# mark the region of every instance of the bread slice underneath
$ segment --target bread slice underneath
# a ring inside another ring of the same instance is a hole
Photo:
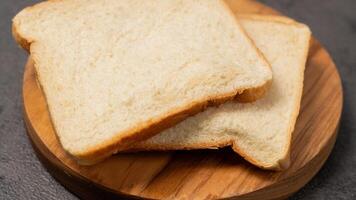
[[[232,102],[224,104],[217,108],[210,108],[205,111],[178,124],[174,127],[166,130],[159,134],[145,141],[130,146],[128,151],[149,150],[199,149],[208,148],[217,148],[231,145],[233,149],[248,161],[262,168],[279,170],[288,167],[291,136],[299,110],[302,92],[304,72],[310,37],[310,32],[307,26],[283,17],[248,15],[239,16],[241,23],[258,48],[262,51],[272,66],[273,76],[272,86],[265,97],[253,103],[243,104]]]
[[[272,77],[269,65],[240,27],[234,17],[220,0],[176,0],[172,1],[110,0],[58,0],[43,2],[23,10],[13,19],[13,35],[18,42],[29,51],[33,60],[39,82],[44,92],[53,124],[60,141],[65,150],[82,164],[92,164],[108,156],[128,144],[148,137],[202,110],[209,105],[219,104],[236,96],[243,101],[248,101],[253,95],[262,93]]]

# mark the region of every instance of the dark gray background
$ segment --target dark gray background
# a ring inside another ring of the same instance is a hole
[[[356,199],[356,97],[356,0],[261,0],[265,3],[288,15],[309,25],[313,32],[314,36],[320,40],[332,55],[341,75],[344,89],[344,107],[340,130],[336,145],[329,159],[315,178],[300,191],[290,199]],[[11,36],[11,18],[24,7],[33,4],[37,0],[0,0],[0,199],[77,199],[74,195],[67,191],[48,174],[36,157],[26,135],[23,123],[22,114],[21,91],[23,68],[28,55],[16,45]]]

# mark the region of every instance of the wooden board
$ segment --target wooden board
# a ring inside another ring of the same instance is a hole
[[[238,199],[279,199],[288,197],[302,187],[316,174],[327,158],[335,142],[342,106],[342,89],[340,79],[336,68],[328,52],[313,38],[310,50],[305,75],[305,83],[301,110],[293,136],[291,155],[292,164],[287,170],[280,172],[265,171],[257,168],[248,163],[227,148],[222,150],[181,151],[169,152],[148,152],[116,155],[97,165],[88,167],[78,165],[64,152],[59,143],[52,128],[44,97],[36,82],[33,66],[30,59],[25,70],[23,86],[24,114],[29,137],[40,159],[53,176],[68,189],[81,197],[88,199],[95,199],[114,198],[119,196],[161,199],[208,199],[234,197]],[[278,14],[271,9],[254,1],[238,0],[232,0],[228,2],[234,12],[273,14]]]

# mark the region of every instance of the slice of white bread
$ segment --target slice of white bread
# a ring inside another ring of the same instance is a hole
[[[147,138],[195,113],[202,111],[206,106],[218,104],[235,97],[242,101],[249,101],[262,95],[271,79],[272,75],[269,65],[239,25],[230,10],[219,0],[174,0],[170,1],[112,0],[57,0],[43,2],[23,10],[13,19],[13,34],[18,43],[30,52],[39,82],[44,92],[54,128],[64,149],[82,164],[92,164],[114,153],[128,144]]]
[[[206,148],[217,148],[231,145],[233,149],[248,161],[262,168],[278,170],[288,167],[291,137],[299,110],[303,85],[304,71],[311,33],[308,27],[284,17],[272,16],[243,15],[238,18],[248,34],[270,63],[273,71],[273,81],[270,89],[265,97],[253,103],[243,104],[232,102],[227,103],[217,108],[210,108],[205,111],[178,124],[174,127],[166,130],[160,134],[142,142],[132,145],[128,151],[149,150],[201,149]]]

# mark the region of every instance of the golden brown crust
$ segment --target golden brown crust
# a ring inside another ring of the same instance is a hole
[[[17,29],[17,27],[13,22],[12,27],[12,33],[13,37],[18,44],[29,53],[30,51],[30,43],[25,39],[20,36],[20,34]]]
[[[272,80],[268,80],[270,81],[267,81],[264,87],[251,88],[246,90],[241,94],[236,96],[235,99],[238,102],[242,103],[246,103],[253,102],[263,97],[269,89],[272,83]]]

